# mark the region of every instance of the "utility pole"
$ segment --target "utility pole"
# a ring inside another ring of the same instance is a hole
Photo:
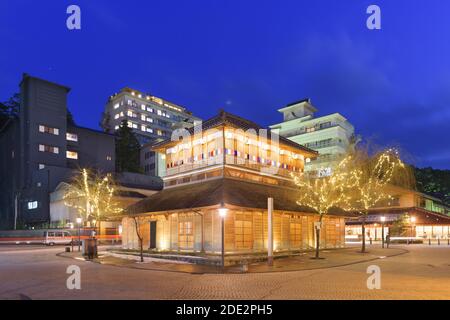
[[[269,197],[268,200],[268,265],[271,266],[273,265],[273,198]]]

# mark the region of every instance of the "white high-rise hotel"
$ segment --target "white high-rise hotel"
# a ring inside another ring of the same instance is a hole
[[[295,142],[315,150],[319,152],[319,156],[315,159],[305,164],[305,171],[317,171],[321,175],[326,175],[330,174],[333,168],[347,151],[354,136],[354,127],[348,120],[339,113],[335,113],[315,118],[314,113],[318,111],[311,103],[310,99],[306,99],[288,105],[278,110],[283,116],[283,122],[270,126],[274,132]]]
[[[122,121],[126,120],[129,127],[132,128],[141,143],[144,144],[152,140],[170,138],[172,132],[175,124],[184,123],[193,125],[194,121],[201,120],[193,116],[191,112],[180,106],[163,99],[128,88],[124,88],[120,92],[110,96],[106,105],[102,123],[103,128],[107,131],[111,133],[118,130]]]
[[[141,164],[146,174],[157,175],[158,160],[154,152],[152,152],[150,147],[153,143],[170,138],[173,130],[180,127],[191,127],[196,122],[202,120],[194,116],[185,108],[158,97],[129,88],[124,88],[120,92],[110,96],[106,105],[102,121],[102,126],[105,131],[112,133],[119,129],[121,124],[124,119],[127,123],[128,127],[132,128],[142,147],[141,152]]]

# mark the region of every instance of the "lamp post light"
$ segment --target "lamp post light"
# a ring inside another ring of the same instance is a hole
[[[411,225],[410,238],[412,238],[413,234],[413,228],[415,227],[416,217],[412,216],[410,219]]]
[[[95,219],[92,220],[92,221],[94,228],[94,234],[93,235],[95,236],[97,234],[96,225],[97,220]]]
[[[219,214],[219,215],[221,218],[221,262],[222,272],[224,271],[225,261],[225,242],[224,221],[228,211],[228,209],[224,207],[223,202],[218,210]]]
[[[81,226],[82,220],[79,216],[79,218],[76,218],[76,221],[78,225],[78,252],[82,251],[81,250]]]
[[[72,236],[71,247],[71,252],[73,252],[74,245],[73,241],[73,237]],[[69,223],[71,224],[69,225],[71,230],[75,229],[74,228],[74,224],[73,223]]]
[[[384,246],[385,242],[384,228],[385,220],[386,222],[386,218],[385,216],[381,216],[380,219],[382,226],[382,248],[384,248],[385,244]]]

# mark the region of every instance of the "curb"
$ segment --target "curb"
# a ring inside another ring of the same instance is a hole
[[[66,252],[57,253],[56,256],[64,258],[76,260],[84,262],[89,262],[109,266],[123,268],[129,268],[137,270],[148,271],[168,272],[190,274],[194,275],[211,274],[224,274],[222,275],[232,274],[236,275],[238,274],[242,275],[249,274],[279,273],[286,273],[306,271],[316,270],[320,270],[336,268],[348,266],[378,260],[385,259],[398,256],[409,253],[411,251],[401,248],[396,249],[403,251],[401,252],[387,256],[381,257],[377,257],[369,259],[356,261],[332,266],[327,266],[294,270],[284,270],[286,271],[278,270],[259,271],[247,272],[225,272],[223,273],[219,271],[217,272],[194,272],[175,270],[166,270],[147,268],[139,268],[132,265],[124,266],[126,265],[108,264],[104,264],[99,261],[87,260],[83,258],[77,259],[74,257],[65,256],[64,253]],[[354,249],[352,248],[344,248],[344,250],[349,249]]]

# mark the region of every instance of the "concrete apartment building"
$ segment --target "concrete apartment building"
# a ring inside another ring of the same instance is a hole
[[[319,117],[313,115],[318,111],[311,103],[310,99],[305,99],[288,105],[278,110],[283,116],[283,122],[269,126],[274,132],[295,142],[319,152],[317,159],[312,159],[305,164],[305,171],[316,171],[321,175],[329,175],[332,169],[339,161],[351,145],[351,141],[354,136],[354,127],[348,120],[339,113],[335,113]]]
[[[171,138],[173,130],[180,127],[192,127],[196,122],[202,121],[185,108],[158,97],[129,88],[124,88],[120,92],[110,96],[106,105],[102,121],[102,125],[105,131],[112,133],[119,129],[121,123],[125,120],[130,128],[132,128],[142,147],[141,154],[141,165],[146,175],[159,175],[157,172],[158,167],[164,159],[158,159],[157,155],[151,151],[151,145],[156,142]]]
[[[0,229],[9,229],[23,227],[37,227],[51,222],[51,195],[61,183],[69,181],[79,168],[89,168],[104,173],[115,173],[115,139],[114,135],[99,131],[67,124],[67,96],[70,90],[68,87],[24,74],[20,85],[21,105],[18,119],[12,119],[1,129],[0,138]],[[140,184],[142,189],[158,190],[161,184],[147,177],[145,182]],[[124,184],[129,183],[135,188],[139,185],[132,182],[139,179],[135,177],[123,179]]]

